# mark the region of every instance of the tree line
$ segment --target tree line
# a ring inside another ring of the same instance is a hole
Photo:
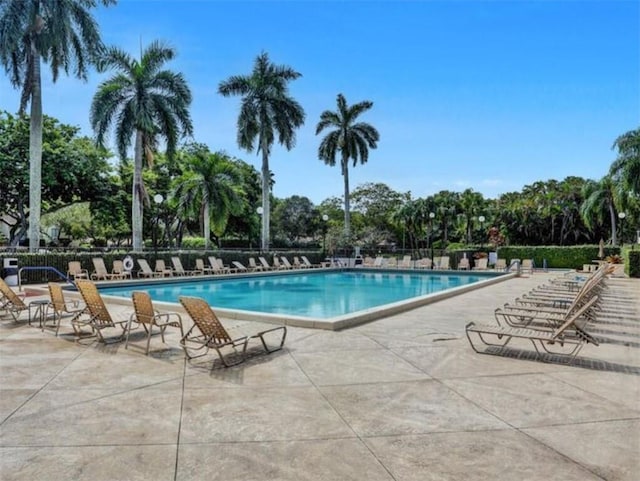
[[[344,246],[361,245],[373,250],[383,246],[417,250],[433,245],[440,249],[453,245],[572,245],[598,242],[601,238],[614,244],[633,241],[640,212],[635,186],[623,179],[626,169],[618,170],[619,159],[632,158],[622,142],[634,137],[637,146],[640,132],[635,131],[620,137],[616,142],[618,156],[609,174],[598,181],[576,177],[535,182],[518,192],[507,193],[491,200],[469,188],[461,192],[441,191],[425,198],[414,198],[410,192],[401,192],[384,183],[366,183],[355,187],[349,194],[351,206],[351,231],[349,239],[344,234],[344,203],[342,198],[331,197],[316,205],[302,194],[280,199],[270,194],[272,212],[271,247],[306,245],[336,249]],[[202,237],[203,247],[227,245],[261,248],[261,215],[256,211],[262,197],[262,176],[251,164],[221,152],[212,152],[204,144],[188,143],[178,147],[170,160],[166,153],[156,153],[153,164],[142,172],[146,207],[143,217],[143,238],[149,242],[155,230],[158,246],[185,246],[193,236]],[[64,240],[92,238],[115,244],[130,244],[132,227],[128,207],[132,200],[132,183],[135,167],[131,158],[113,165],[108,162],[111,153],[95,144],[95,139],[79,136],[79,129],[44,115],[43,142],[43,197],[44,227],[55,227],[56,239],[46,238],[48,243]],[[0,175],[6,188],[0,189],[0,205],[4,205],[3,222],[11,226],[10,243],[15,246],[27,230],[29,118],[0,112]],[[626,214],[623,225],[619,216],[622,211]]]

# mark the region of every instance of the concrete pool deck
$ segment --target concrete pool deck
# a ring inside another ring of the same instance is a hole
[[[136,336],[126,351],[123,344],[76,343],[64,323],[59,337],[4,317],[0,321],[0,479],[5,480],[272,480],[514,480],[636,480],[640,471],[640,279],[610,279],[610,292],[623,298],[625,313],[615,319],[609,310],[590,330],[602,340],[600,346],[586,345],[574,366],[533,361],[530,351],[513,351],[513,358],[475,354],[463,334],[467,321],[493,322],[493,310],[552,277],[538,272],[532,276],[513,279],[338,332],[290,326],[284,350],[229,369],[211,368],[211,358],[186,363],[175,330],[168,333],[166,346],[154,336],[151,355],[145,357],[143,336]],[[222,319],[232,333],[249,333],[271,325],[236,319]],[[109,304],[113,313],[125,314],[129,307]]]

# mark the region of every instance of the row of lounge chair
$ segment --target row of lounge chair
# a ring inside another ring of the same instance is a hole
[[[363,267],[376,268],[425,269],[444,270],[448,270],[452,268],[449,256],[434,257],[433,260],[427,257],[416,260],[412,260],[411,255],[405,255],[400,261],[395,257],[386,258],[378,255],[375,259],[369,256],[365,257],[362,262]],[[510,266],[519,265],[520,271],[524,273],[533,273],[533,259],[525,259],[521,261],[518,259],[512,259],[508,268],[506,259],[498,258],[496,262],[493,266],[493,270],[500,271],[506,271]],[[464,257],[458,261],[457,270],[489,270],[488,258],[483,258],[475,259],[472,266],[469,258]]]
[[[46,316],[41,326],[42,330],[53,329],[58,336],[63,317],[68,319],[77,340],[93,336],[101,343],[125,342],[125,348],[128,348],[132,331],[141,328],[146,332],[144,353],[149,354],[151,337],[154,331],[159,332],[163,343],[165,342],[165,329],[172,327],[180,330],[180,345],[189,360],[206,355],[210,349],[214,349],[223,366],[227,367],[241,363],[249,357],[249,343],[253,340],[259,340],[258,351],[270,353],[283,349],[288,329],[284,325],[261,331],[248,336],[231,337],[209,305],[203,299],[194,297],[181,297],[180,301],[193,323],[185,334],[182,316],[175,312],[160,312],[155,309],[151,298],[147,292],[137,291],[132,294],[133,311],[127,318],[117,318],[111,315],[93,280],[87,279],[76,279],[76,286],[83,300],[66,300],[62,286],[58,283],[48,283],[50,299],[46,311],[51,314]],[[25,303],[25,297],[17,294],[0,277],[0,309],[9,312],[15,321],[19,320],[21,314],[30,310],[30,304]]]
[[[295,256],[292,264],[286,256],[274,256],[271,266],[263,256],[258,258],[258,263],[253,257],[249,258],[249,263],[248,267],[237,261],[233,261],[231,266],[223,264],[222,259],[212,256],[208,256],[208,265],[201,259],[196,259],[194,269],[188,270],[184,268],[180,257],[175,256],[171,258],[172,267],[167,266],[163,259],[156,259],[154,270],[151,268],[147,260],[142,258],[137,259],[138,266],[137,277],[160,277],[232,273],[314,268],[323,267],[319,264],[312,264],[305,255]],[[91,273],[84,269],[79,261],[69,261],[67,274],[70,279],[88,279],[96,281],[103,280],[120,280],[132,278],[132,265],[126,266],[124,260],[114,260],[111,272],[109,272],[103,258],[92,258],[94,269]]]
[[[607,275],[612,272],[610,265],[604,264],[585,280],[565,279],[541,285],[495,311],[496,324],[488,324],[471,322],[466,325],[465,331],[472,348],[479,353],[486,354],[503,355],[508,351],[510,343],[515,339],[525,339],[533,345],[538,360],[544,354],[557,355],[572,362],[585,344],[589,343],[599,345],[598,340],[588,332],[588,324],[594,321],[601,306],[601,299],[604,293]]]

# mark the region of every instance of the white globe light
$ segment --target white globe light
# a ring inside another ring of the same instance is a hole
[[[164,198],[161,193],[160,195],[159,193],[154,195],[153,199],[156,204],[161,204],[164,200]]]

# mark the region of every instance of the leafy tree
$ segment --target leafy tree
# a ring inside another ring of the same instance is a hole
[[[237,214],[240,210],[243,202],[242,196],[243,192],[241,187],[242,177],[240,172],[236,165],[223,153],[210,153],[201,151],[187,158],[184,166],[185,170],[183,174],[175,180],[172,195],[177,199],[180,213],[188,217],[200,219],[205,240],[205,249],[209,248],[210,235],[212,231],[218,238],[224,234],[229,217],[233,213]]]
[[[132,184],[132,239],[133,249],[138,250],[142,249],[143,229],[143,201],[148,198],[142,178],[143,160],[150,166],[153,162],[153,153],[160,137],[165,140],[167,156],[172,160],[179,137],[191,135],[193,130],[189,109],[192,99],[190,90],[182,74],[162,69],[165,63],[173,59],[176,54],[175,50],[155,40],[143,52],[139,61],[120,49],[113,47],[107,49],[99,63],[101,69],[113,69],[118,73],[109,79],[101,83],[92,101],[90,116],[91,125],[97,135],[97,142],[102,145],[111,126],[115,124],[117,150],[121,158],[125,159],[134,135],[134,170]]]
[[[368,225],[383,231],[391,232],[394,228],[391,218],[394,212],[403,201],[408,198],[408,194],[403,194],[395,191],[383,183],[365,183],[360,185],[351,192],[350,196],[352,203],[352,211],[362,213],[364,222]]]
[[[353,159],[353,166],[357,166],[358,160],[362,165],[368,161],[369,149],[375,149],[379,140],[379,133],[373,126],[364,122],[356,122],[359,116],[366,111],[372,108],[374,102],[368,101],[362,101],[349,107],[343,94],[337,94],[337,112],[327,111],[322,112],[319,122],[316,127],[316,136],[327,128],[334,128],[321,141],[318,151],[318,157],[330,166],[335,166],[337,153],[341,154],[341,170],[344,180],[344,195],[345,237],[349,238],[351,233],[350,216],[349,177],[348,171],[349,167],[349,160]]]
[[[42,166],[42,205],[44,213],[51,212],[72,203],[99,197],[104,193],[106,179],[111,169],[107,161],[109,152],[97,148],[92,140],[85,137],[78,137],[79,128],[59,123],[56,119],[44,115],[43,121]],[[29,196],[29,177],[27,163],[29,157],[30,119],[26,115],[15,117],[5,112],[0,112],[0,177],[2,181],[0,192],[0,218],[10,226],[10,244],[15,247],[27,232],[27,208]]]
[[[219,84],[218,91],[222,96],[241,95],[242,99],[237,124],[238,128],[237,139],[238,145],[249,152],[253,151],[257,139],[256,153],[262,153],[262,250],[269,250],[270,192],[271,173],[269,169],[269,158],[276,133],[280,144],[291,150],[296,140],[295,129],[304,124],[305,114],[301,105],[289,95],[287,83],[302,76],[290,67],[271,63],[267,53],[263,52],[257,57],[251,74],[242,76],[236,75]]]
[[[300,237],[304,237],[313,235],[316,224],[316,211],[312,202],[307,197],[295,195],[282,200],[274,211],[274,221],[276,218],[283,235],[290,239],[298,241]]]
[[[98,27],[89,10],[99,3],[95,0],[4,0],[0,5],[0,62],[6,71],[13,86],[21,89],[20,113],[24,113],[28,103],[30,108],[29,169],[29,225],[30,251],[34,252],[39,246],[41,206],[43,127],[41,72],[41,61],[50,63],[54,84],[57,80],[61,69],[68,75],[71,68],[75,77],[86,80],[89,67],[102,47]],[[115,4],[115,0],[100,0],[103,5]]]

